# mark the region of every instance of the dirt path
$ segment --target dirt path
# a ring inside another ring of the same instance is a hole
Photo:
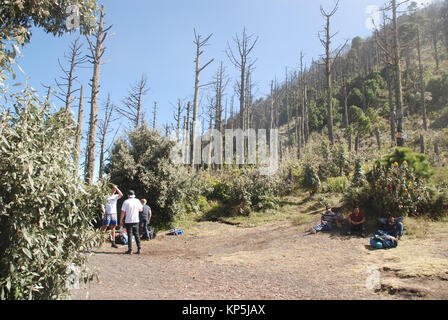
[[[93,283],[73,292],[73,299],[172,299],[176,300],[193,299],[203,300],[240,299],[254,300],[336,299],[389,299],[394,297],[366,289],[367,267],[365,257],[368,250],[365,246],[369,239],[342,237],[330,234],[306,235],[301,228],[294,226],[289,220],[252,228],[244,228],[218,223],[204,222],[189,230],[184,236],[174,237],[159,235],[156,240],[144,243],[141,255],[123,255],[127,247],[113,249],[106,244],[97,250],[90,260],[90,265],[99,269],[99,283]]]

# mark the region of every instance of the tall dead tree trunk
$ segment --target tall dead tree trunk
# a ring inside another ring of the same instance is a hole
[[[130,87],[128,94],[122,101],[123,106],[117,109],[118,113],[129,120],[133,125],[135,129],[139,128],[142,125],[144,116],[143,99],[149,90],[148,81],[146,74],[142,74],[141,79]]]
[[[420,91],[421,98],[421,102],[423,121],[423,126],[425,131],[429,130],[428,129],[427,118],[427,114],[425,98],[425,87],[424,76],[423,71],[424,73],[423,66],[421,56],[421,50],[420,33],[420,29],[418,25],[417,26],[417,49],[418,55],[419,69]]]
[[[244,129],[245,120],[244,117],[245,106],[246,78],[246,74],[247,70],[251,69],[255,62],[249,56],[253,50],[258,40],[257,36],[254,40],[254,35],[247,36],[244,27],[243,32],[241,40],[237,34],[234,39],[233,39],[237,47],[237,54],[234,54],[228,43],[226,52],[229,59],[234,66],[234,67],[238,69],[240,74],[239,88],[240,108],[240,123],[241,129]]]
[[[321,42],[325,49],[325,68],[327,96],[327,108],[328,116],[327,114],[328,129],[329,139],[332,146],[334,145],[333,120],[333,112],[332,89],[332,77],[334,61],[339,55],[345,46],[345,44],[337,49],[336,55],[332,58],[331,45],[331,41],[334,36],[330,34],[330,20],[333,15],[337,12],[339,4],[339,0],[335,6],[333,10],[329,13],[324,10],[322,6],[320,8],[322,16],[326,19],[325,31],[325,39],[321,38],[319,33],[319,38]]]
[[[82,130],[84,114],[83,107],[83,85],[81,85],[79,102],[78,115],[77,128],[75,140],[74,160],[75,168],[75,176],[78,176],[79,166],[79,161],[81,149]]]
[[[190,117],[191,111],[191,102],[188,102],[187,105],[187,110],[186,127],[186,132],[188,136],[190,136],[191,126],[191,120],[190,122],[191,116]]]
[[[87,162],[85,168],[85,180],[86,184],[90,185],[93,183],[95,162],[96,140],[96,132],[98,121],[98,98],[100,83],[100,72],[101,60],[105,50],[103,46],[104,42],[107,38],[107,32],[110,30],[111,26],[104,28],[104,6],[102,6],[100,13],[100,20],[98,24],[98,29],[95,36],[96,44],[93,44],[89,37],[86,37],[89,44],[91,55],[89,58],[94,67],[92,80],[91,81],[91,106],[89,128],[87,152]]]
[[[397,121],[397,146],[404,146],[404,142],[403,135],[404,131],[403,124],[403,96],[402,79],[400,59],[400,47],[398,27],[397,8],[396,0],[392,0],[393,24],[393,32],[394,54],[394,64],[396,85],[395,86],[396,93],[397,109],[396,113]]]
[[[154,102],[153,115],[153,130],[156,130],[156,126],[157,114],[157,102]]]
[[[111,123],[116,119],[113,118],[113,114],[115,107],[111,102],[110,95],[109,93],[104,109],[104,118],[100,120],[98,125],[99,133],[100,152],[99,169],[99,179],[102,180],[103,176],[104,169],[106,141],[107,137],[110,132],[110,127]]]
[[[65,76],[60,77],[62,81],[55,80],[57,86],[61,91],[65,93],[63,97],[56,95],[56,97],[62,101],[65,105],[66,114],[70,111],[71,103],[76,99],[72,97],[77,90],[73,90],[73,84],[78,78],[75,74],[76,68],[79,67],[86,62],[87,57],[81,56],[82,52],[82,43],[81,45],[78,38],[71,43],[70,47],[70,51],[69,56],[65,55],[65,58],[69,64],[69,68],[67,69],[64,68],[58,58],[59,65]]]
[[[209,65],[215,60],[213,58],[203,66],[200,66],[200,57],[203,53],[203,47],[207,45],[208,42],[212,36],[212,34],[208,35],[203,41],[201,35],[197,34],[195,30],[194,31],[195,38],[194,42],[196,46],[195,71],[195,85],[193,107],[193,121],[191,138],[192,146],[192,150],[191,155],[192,159],[191,164],[192,168],[194,168],[196,162],[201,159],[196,159],[197,156],[195,151],[197,148],[196,134],[197,134],[199,100],[200,80],[200,73]]]
[[[177,123],[176,135],[177,141],[179,144],[180,140],[181,120],[183,111],[185,110],[181,99],[178,100],[177,109],[177,114],[174,115],[174,119]],[[185,116],[184,119],[184,125],[183,129],[185,129]]]
[[[394,63],[395,57],[394,50],[390,47],[393,47],[389,41],[388,32],[389,32],[386,21],[386,9],[383,9],[382,37],[380,32],[378,33],[376,38],[377,44],[380,47],[383,54],[383,61],[385,65],[386,69],[386,79],[388,91],[388,99],[390,112],[389,113],[389,120],[391,137],[391,141],[392,145],[396,145],[396,120],[394,100],[393,91],[393,83],[397,83],[394,79]]]

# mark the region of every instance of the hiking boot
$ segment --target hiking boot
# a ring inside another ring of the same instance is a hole
[[[118,247],[115,242],[114,243],[113,241],[111,246],[114,248],[118,248]]]
[[[136,254],[140,255],[141,253],[141,249],[139,248]]]
[[[129,255],[132,254],[132,250],[129,250],[124,253]]]
[[[350,235],[351,235],[351,232],[349,231],[345,234]]]

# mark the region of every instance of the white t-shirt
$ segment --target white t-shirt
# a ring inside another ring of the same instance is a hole
[[[139,223],[139,213],[143,208],[143,207],[140,201],[133,196],[132,196],[126,200],[123,204],[121,210],[125,211],[126,215],[125,218],[125,222],[126,224],[133,223]]]
[[[105,211],[106,209],[106,214],[110,214],[115,215],[117,214],[117,201],[119,197],[118,193],[113,195],[109,196],[106,197],[106,204]]]

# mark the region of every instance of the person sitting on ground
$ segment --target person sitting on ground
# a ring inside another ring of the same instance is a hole
[[[402,237],[403,233],[404,227],[403,223],[404,217],[402,217],[394,218],[390,213],[387,218],[379,218],[378,220],[381,226],[379,231],[377,231],[381,234],[386,234],[399,239]]]
[[[327,204],[325,212],[322,215],[321,219],[321,223],[315,227],[310,229],[311,233],[316,234],[317,232],[324,231],[328,231],[332,230],[332,223],[336,221],[337,217],[335,213],[332,210],[331,206]]]
[[[350,235],[352,234],[352,231],[358,231],[362,237],[365,237],[365,225],[366,219],[365,215],[361,212],[359,207],[355,207],[353,213],[349,216],[348,221],[348,230],[347,234]]]

